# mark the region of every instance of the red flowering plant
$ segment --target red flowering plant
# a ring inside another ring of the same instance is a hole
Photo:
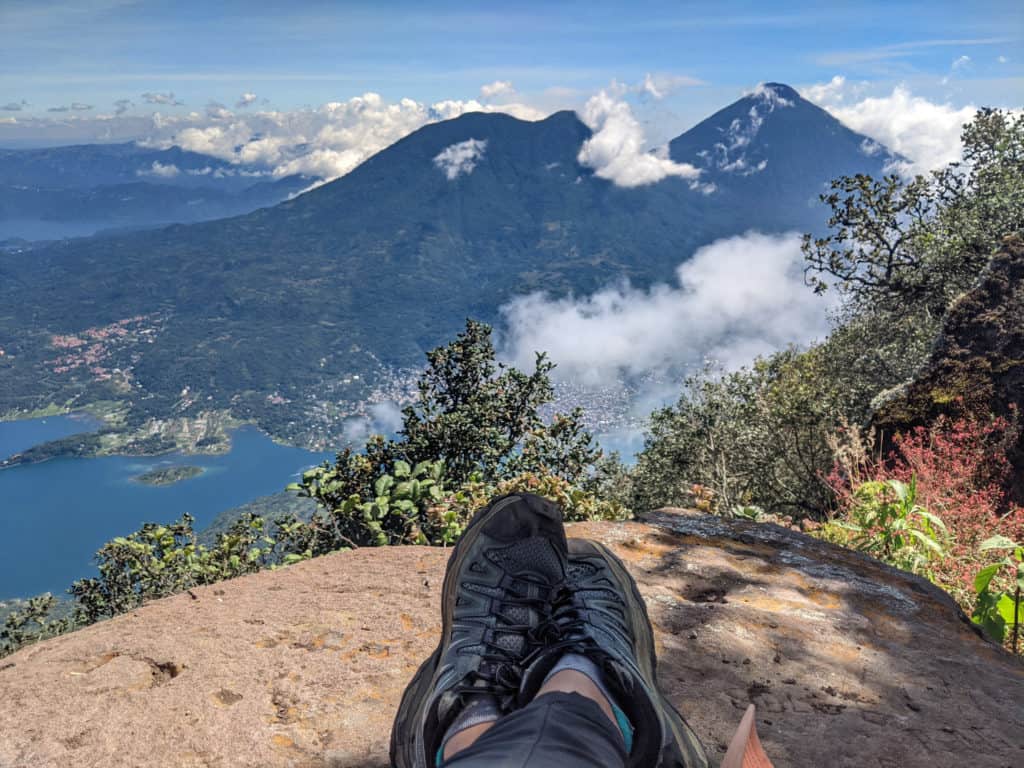
[[[838,543],[877,553],[882,550],[871,542],[887,533],[877,528],[851,533],[851,526],[864,519],[863,508],[866,489],[896,482],[914,486],[916,504],[943,523],[944,533],[940,554],[933,547],[924,567],[914,569],[948,591],[969,615],[974,611],[976,600],[975,578],[981,569],[991,565],[995,554],[981,545],[996,534],[1014,541],[1024,540],[1024,508],[1011,506],[1006,493],[1012,467],[1007,457],[1008,447],[1015,442],[1021,429],[1015,407],[1008,417],[940,416],[927,426],[921,426],[893,437],[893,450],[885,457],[871,455],[869,447],[875,444],[874,435],[865,435],[856,428],[845,427],[831,444],[836,462],[826,481],[835,493],[836,511],[831,521],[818,529],[817,535]]]

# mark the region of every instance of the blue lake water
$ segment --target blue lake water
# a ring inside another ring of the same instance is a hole
[[[192,456],[65,458],[0,470],[0,600],[46,592],[62,593],[74,580],[96,573],[92,558],[97,549],[112,538],[135,531],[145,522],[171,522],[187,512],[195,516],[197,530],[204,528],[221,512],[264,495],[279,492],[303,470],[334,455],[279,445],[254,428],[246,427],[234,431],[231,452],[218,456]],[[65,416],[0,423],[0,460],[37,444],[93,429],[98,424],[84,416]],[[167,486],[157,487],[136,483],[133,478],[153,468],[190,464],[205,469],[202,475]],[[606,450],[617,450],[628,464],[642,445],[642,436],[636,432],[603,433],[598,440]]]
[[[22,451],[41,443],[62,438],[75,434],[91,431],[100,425],[98,421],[88,416],[75,414],[68,416],[49,417],[9,422],[0,422],[0,461]]]
[[[220,512],[264,495],[281,491],[299,472],[333,455],[279,445],[254,428],[246,427],[234,431],[231,452],[218,456],[192,456],[65,458],[0,470],[0,600],[50,591],[58,595],[76,579],[95,574],[92,556],[106,540],[137,530],[143,522],[170,522],[186,512],[196,517],[196,529],[204,528]],[[45,441],[83,431],[83,422],[70,416],[15,422],[0,422],[0,458]],[[154,468],[185,464],[203,467],[205,474],[167,486],[156,487],[135,483],[132,478]]]

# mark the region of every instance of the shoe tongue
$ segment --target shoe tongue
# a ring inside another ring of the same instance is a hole
[[[534,576],[551,585],[559,583],[564,577],[562,561],[550,540],[541,536],[523,539],[502,547],[496,547],[487,551],[487,557],[500,566],[509,574],[517,577]]]

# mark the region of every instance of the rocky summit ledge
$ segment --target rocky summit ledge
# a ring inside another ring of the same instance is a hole
[[[939,768],[950,766],[1005,768],[1024,762],[1024,667],[976,633],[948,597],[922,580],[783,528],[664,510],[636,523],[588,523],[571,526],[570,535],[601,539],[623,558],[640,584],[657,631],[661,684],[696,729],[716,763],[748,702],[758,705],[758,731],[777,768],[792,766]],[[0,661],[0,766],[267,766],[379,768],[386,766],[389,729],[401,692],[421,660],[434,648],[440,630],[438,607],[446,550],[398,546],[342,553],[201,589],[150,604],[130,614],[29,648]]]

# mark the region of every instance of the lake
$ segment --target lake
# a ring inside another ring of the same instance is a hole
[[[0,470],[0,600],[49,592],[60,594],[76,579],[96,574],[92,559],[96,550],[110,539],[133,532],[146,522],[169,523],[187,512],[194,516],[196,530],[204,528],[221,512],[268,494],[279,492],[303,470],[334,456],[276,444],[256,428],[246,427],[233,431],[231,452],[217,456],[171,454],[155,457],[62,458]],[[88,417],[73,415],[0,423],[0,459],[47,441],[86,431],[99,425]],[[132,479],[148,471],[178,465],[203,467],[204,474],[166,486],[147,486]],[[618,450],[629,464],[642,446],[642,434],[625,430],[598,436],[605,450]]]
[[[231,452],[217,456],[191,456],[60,458],[41,463],[0,470],[0,600],[46,592],[61,593],[76,579],[96,574],[92,558],[98,548],[114,537],[135,531],[145,522],[169,523],[187,512],[194,516],[196,529],[202,529],[221,512],[264,495],[279,492],[303,470],[333,456],[276,444],[256,428],[244,427],[233,432]],[[90,429],[90,422],[74,417],[63,416],[12,422],[0,422],[0,459],[43,442]],[[202,475],[167,486],[148,486],[133,481],[134,477],[155,468],[189,464],[205,469]]]

